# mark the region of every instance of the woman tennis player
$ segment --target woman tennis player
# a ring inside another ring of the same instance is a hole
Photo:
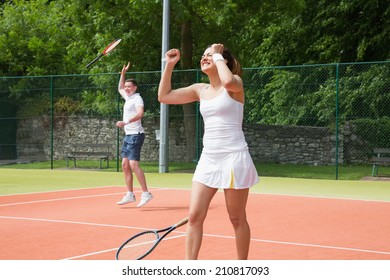
[[[241,78],[241,67],[239,63],[227,49],[221,44],[214,44],[206,49],[200,61],[201,70],[208,76],[210,84],[200,83],[177,89],[172,89],[171,84],[172,73],[175,65],[180,59],[180,52],[177,48],[169,50],[165,55],[166,66],[161,78],[158,93],[159,102],[170,104],[183,104],[196,101],[200,101],[200,110],[204,120],[205,130],[203,140],[203,150],[192,180],[192,188],[186,239],[186,259],[197,259],[202,242],[203,226],[211,200],[219,188],[224,189],[226,205],[229,217],[235,232],[237,255],[237,259],[247,259],[250,245],[250,229],[246,216],[246,206],[250,187],[256,184],[259,180],[258,175],[248,150],[247,144],[242,129],[244,98],[243,82]]]

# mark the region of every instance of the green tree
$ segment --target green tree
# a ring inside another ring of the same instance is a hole
[[[170,23],[170,47],[179,47],[182,52],[181,69],[198,68],[200,56],[207,45],[217,41],[229,47],[244,67],[383,60],[390,59],[390,37],[389,6],[387,0],[318,0],[266,0],[262,1],[244,0],[180,0],[171,2]],[[109,82],[114,88],[117,81],[115,75],[124,63],[131,61],[133,74],[142,77],[141,71],[161,69],[162,0],[15,0],[0,2],[0,76],[32,76],[37,75],[114,73],[108,81],[98,78],[89,78],[86,92],[72,94],[83,104],[82,108],[90,113],[97,110],[100,114],[111,110],[113,99],[108,97],[108,89],[99,91],[96,102],[90,103],[96,88],[108,88]],[[294,113],[295,124],[306,124],[308,119],[317,124],[328,124],[333,113],[321,106],[323,100],[334,100],[334,82],[331,78],[319,89],[315,86],[324,83],[323,77],[330,77],[329,70],[321,70],[308,73],[290,70],[254,74],[253,79],[258,78],[265,82],[257,85],[261,89],[249,88],[247,101],[254,105],[258,98],[264,106],[250,111],[251,118],[286,123],[292,122],[287,112]],[[356,97],[345,101],[356,104],[347,110],[349,115],[383,115],[378,108],[385,104],[379,93],[371,89],[369,93],[362,89],[350,87],[349,96]],[[84,66],[93,59],[115,38],[122,38],[122,42],[116,50],[104,57],[87,70]],[[367,100],[368,112],[359,110],[356,105],[369,95],[376,103]],[[195,106],[189,105],[175,111],[181,114],[193,116]],[[183,75],[177,78],[181,85],[193,82],[194,76]],[[81,80],[70,80],[63,82],[63,87],[76,88]],[[12,100],[22,98],[16,90],[11,96]],[[184,122],[189,127],[195,122],[190,118]],[[151,82],[150,89],[156,90],[156,82]],[[369,70],[364,78],[376,73]],[[245,79],[246,84],[256,81]],[[359,70],[355,76],[363,77]],[[22,88],[21,84],[12,88]],[[376,80],[375,85],[382,85]],[[302,90],[306,92],[303,98]]]
[[[42,75],[64,73],[64,64],[62,59],[66,54],[66,48],[72,35],[72,30],[67,19],[67,14],[66,7],[59,2],[55,1],[40,0],[32,1],[16,0],[3,3],[0,10],[1,19],[0,30],[0,46],[2,50],[0,57],[0,75]]]
[[[306,0],[305,8],[298,13],[281,16],[284,20],[280,22],[273,22],[265,27],[265,31],[257,37],[259,42],[254,55],[254,61],[263,65],[290,65],[314,63],[350,62],[363,61],[382,61],[390,58],[390,51],[387,47],[390,43],[390,7],[387,0],[322,0],[318,1]]]

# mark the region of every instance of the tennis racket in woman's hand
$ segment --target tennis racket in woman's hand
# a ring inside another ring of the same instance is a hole
[[[121,41],[121,39],[117,39],[113,41],[103,50],[103,52],[99,54],[99,56],[97,57],[86,66],[86,68],[90,68],[89,67],[103,56],[107,54],[116,48],[117,46]]]
[[[140,260],[149,255],[166,236],[174,230],[184,225],[188,222],[188,218],[186,218],[169,227],[163,229],[155,230],[150,230],[139,233],[130,238],[120,246],[116,254],[116,260]]]

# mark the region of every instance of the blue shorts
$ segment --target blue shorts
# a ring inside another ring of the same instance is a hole
[[[126,135],[123,141],[123,143],[121,153],[122,158],[127,158],[130,160],[140,161],[141,149],[144,142],[145,137],[144,133],[138,133],[140,134],[136,134]]]

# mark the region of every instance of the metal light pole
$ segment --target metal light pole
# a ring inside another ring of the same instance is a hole
[[[168,133],[169,113],[169,108],[167,104],[160,103],[160,128],[159,159],[159,173],[168,173],[169,169],[168,163],[169,159],[169,137]],[[168,50],[169,46],[169,13],[170,5],[169,0],[163,0],[163,17],[162,40],[162,50],[161,57],[162,55],[161,64],[161,73],[164,71],[166,63],[165,58],[165,54]]]

